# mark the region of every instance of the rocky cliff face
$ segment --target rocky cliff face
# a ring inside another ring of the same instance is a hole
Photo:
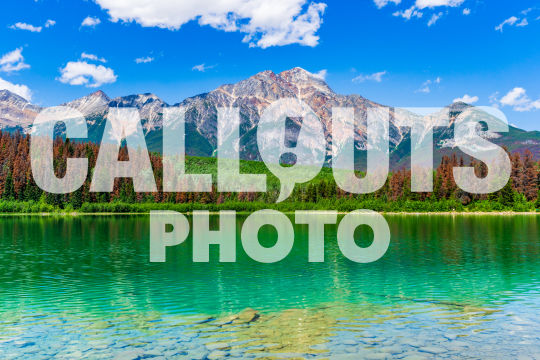
[[[102,115],[105,114],[111,101],[109,97],[105,93],[101,91],[96,91],[96,92],[81,98],[75,100],[68,103],[63,104],[64,106],[68,106],[79,110],[82,114],[86,116],[100,114]]]
[[[366,132],[366,114],[368,109],[379,105],[359,95],[341,95],[334,92],[323,79],[303,69],[297,67],[277,74],[271,71],[265,71],[234,84],[223,85],[208,93],[188,98],[173,106],[182,106],[186,108],[186,150],[189,155],[211,156],[217,145],[217,108],[222,107],[240,107],[241,123],[241,156],[246,159],[259,159],[256,144],[256,127],[264,109],[275,100],[294,97],[300,99],[310,106],[320,119],[324,128],[327,144],[331,142],[330,127],[331,111],[333,107],[351,107],[355,109],[355,116],[359,126],[355,135],[360,144],[365,144]],[[89,95],[65,104],[81,111],[87,118],[90,140],[100,141],[105,119],[109,107],[135,107],[139,109],[149,149],[153,151],[161,151],[162,108],[170,106],[153,94],[141,94],[111,99],[100,90]],[[8,130],[17,129],[28,131],[34,118],[41,109],[9,91],[4,90],[0,92],[0,128]],[[390,149],[394,157],[393,162],[399,163],[410,155],[409,127],[401,126],[403,113],[390,108]],[[509,133],[496,141],[512,149],[530,148],[536,156],[540,156],[540,133],[511,128]],[[435,131],[435,145],[452,136],[451,128]],[[450,108],[451,114],[461,111],[466,104],[453,104]]]
[[[160,129],[162,125],[162,108],[169,105],[165,103],[154,94],[142,94],[138,95],[134,95],[123,97],[118,97],[109,102],[109,107],[135,107],[139,109],[140,116],[143,121],[143,127],[147,133],[148,132]]]
[[[236,84],[224,85],[209,93],[189,98],[177,105],[187,107],[186,121],[194,124],[198,132],[206,138],[212,146],[216,147],[217,135],[216,121],[218,107],[239,107],[241,115],[241,133],[245,134],[241,140],[244,150],[243,157],[249,159],[257,159],[258,154],[254,150],[255,137],[253,133],[263,111],[269,104],[278,99],[295,97],[303,101],[312,108],[322,122],[328,143],[330,139],[330,120],[332,107],[353,107],[358,121],[360,125],[357,131],[357,138],[362,142],[365,138],[365,121],[367,109],[379,105],[357,95],[348,96],[336,94],[321,78],[301,68],[294,68],[277,74],[270,71],[264,71]],[[391,110],[390,139],[391,148],[397,146],[402,140],[404,135],[394,123]]]

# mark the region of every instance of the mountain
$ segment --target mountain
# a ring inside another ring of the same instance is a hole
[[[198,132],[206,138],[214,149],[216,145],[217,135],[216,123],[217,113],[217,107],[239,107],[241,115],[241,133],[245,134],[241,140],[241,154],[244,159],[258,159],[256,148],[256,137],[253,132],[259,120],[262,112],[269,104],[278,99],[296,97],[308,104],[321,119],[327,142],[330,140],[330,120],[332,106],[355,107],[355,115],[361,120],[367,108],[378,106],[376,103],[357,95],[346,96],[337,94],[320,78],[300,68],[294,68],[277,74],[270,71],[262,72],[235,84],[224,85],[211,92],[187,99],[176,105],[187,107],[186,122],[194,124]],[[390,131],[390,144],[394,147],[402,141],[403,135],[398,127],[391,120]],[[360,126],[357,132],[360,139],[365,140],[365,127]]]
[[[224,85],[210,92],[188,98],[174,105],[167,104],[153,94],[145,94],[133,95],[111,99],[100,90],[89,95],[65,104],[79,110],[86,116],[89,127],[89,138],[99,143],[104,126],[108,107],[135,107],[139,109],[148,146],[151,151],[161,151],[162,117],[163,107],[182,106],[186,108],[186,151],[189,155],[212,156],[217,146],[217,107],[240,107],[241,127],[240,153],[242,158],[253,160],[259,159],[256,143],[256,126],[264,109],[275,100],[293,97],[299,98],[311,107],[321,120],[327,141],[330,144],[330,127],[331,111],[333,107],[353,107],[359,125],[355,135],[359,142],[359,153],[365,148],[366,133],[365,128],[367,110],[380,105],[359,95],[343,95],[335,93],[322,78],[298,67],[277,74],[271,71],[264,71],[237,83]],[[8,131],[19,130],[28,131],[34,118],[41,109],[4,89],[0,94],[0,128]],[[400,126],[408,115],[398,109],[390,108],[390,140],[391,160],[393,167],[407,166],[410,158],[410,127]],[[532,151],[536,158],[540,158],[540,132],[535,131],[529,132],[510,126],[509,132],[491,140],[501,145],[508,146],[509,150],[522,152],[528,149]],[[453,125],[449,127],[434,128],[435,164],[439,162],[442,155],[457,151],[452,147]],[[451,124],[457,115],[470,105],[460,103],[450,105]],[[299,125],[299,119],[291,119]]]
[[[9,131],[18,130],[24,130],[29,128],[33,122],[34,119],[41,110],[41,108],[31,104],[23,98],[7,90],[0,90],[0,129]]]
[[[140,116],[143,121],[143,127],[147,133],[153,131],[160,129],[162,125],[162,108],[169,105],[165,103],[154,94],[147,93],[147,94],[136,95],[114,98],[109,104],[110,107],[135,107],[139,109]]]
[[[93,93],[83,97],[62,105],[74,108],[81,112],[85,116],[97,115],[98,114],[103,115],[107,112],[111,99],[103,92],[100,90]]]

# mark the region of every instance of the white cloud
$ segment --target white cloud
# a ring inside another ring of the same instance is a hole
[[[81,59],[84,59],[94,61],[98,61],[104,63],[108,62],[107,61],[105,58],[101,57],[101,58],[96,55],[83,52],[81,55]]]
[[[41,32],[43,29],[43,27],[48,28],[53,27],[56,23],[56,21],[49,19],[43,24],[45,25],[41,26],[36,26],[26,23],[22,22],[18,22],[14,24],[9,27],[10,29],[19,30],[23,30],[33,32]]]
[[[198,64],[200,65],[196,65],[192,67],[192,71],[195,71],[204,72],[206,68],[205,69],[205,64]]]
[[[526,90],[523,88],[519,87],[515,87],[506,94],[500,101],[503,105],[511,106],[522,105],[526,102],[527,102]]]
[[[426,93],[430,93],[431,91],[430,86],[429,88],[429,84],[426,84],[424,85],[419,89],[415,92]]]
[[[428,8],[432,8],[441,6],[450,7],[457,7],[461,5],[464,1],[465,0],[416,0],[415,5],[417,8],[421,9]]]
[[[540,109],[540,98],[534,101],[530,99],[526,93],[525,89],[520,87],[516,87],[511,90],[504,96],[500,100],[501,105],[506,106],[512,106],[514,111],[522,112]]]
[[[27,101],[31,101],[32,96],[32,92],[31,91],[26,85],[14,84],[8,81],[1,78],[0,79],[0,90],[7,90],[20,96],[27,100]]]
[[[432,85],[437,85],[441,83],[442,79],[439,77],[438,77],[433,80],[429,79],[422,84],[422,86],[415,92],[426,93],[430,93]]]
[[[392,15],[398,17],[402,17],[407,20],[409,20],[413,17],[421,18],[423,15],[423,13],[419,11],[414,6],[411,7],[405,10],[399,11],[394,12]]]
[[[528,25],[528,22],[526,18],[521,19],[521,20],[515,16],[511,16],[511,17],[505,20],[501,23],[495,27],[495,30],[502,32],[505,25],[512,26],[523,27]]]
[[[397,5],[401,3],[401,0],[374,0],[375,5],[379,8],[379,9],[384,7],[391,2]]]
[[[101,20],[99,18],[87,16],[82,22],[81,25],[83,27],[94,27],[100,24],[101,22]]]
[[[523,18],[520,22],[515,25],[518,27],[523,27],[528,25],[528,22],[526,18]]]
[[[205,65],[204,63],[202,64],[196,65],[192,67],[192,71],[195,71],[204,72],[215,67],[217,65]]]
[[[426,11],[433,10],[438,7],[458,7],[463,4],[465,0],[416,0],[413,5],[408,8],[395,11],[392,15],[397,17],[401,17],[407,20],[414,18],[422,18]],[[433,25],[443,16],[444,12],[436,12],[432,13],[427,25],[429,27]],[[389,0],[374,0],[377,6],[381,8],[387,4]],[[463,10],[463,14],[469,15],[471,10],[467,8]],[[399,2],[395,4],[401,3]]]
[[[30,68],[30,66],[24,62],[24,58],[22,54],[23,47],[20,47],[4,55],[0,59],[0,71],[5,72],[14,72]]]
[[[57,78],[60,82],[72,85],[84,85],[87,87],[98,87],[104,84],[114,83],[117,79],[117,76],[115,75],[113,70],[102,65],[96,65],[81,61],[75,62],[68,62],[66,66],[60,69],[61,77]]]
[[[16,23],[10,26],[10,29],[20,30],[24,30],[32,32],[41,32],[42,30],[42,26],[35,26],[30,24],[19,22]]]
[[[147,56],[145,57],[137,58],[135,59],[135,63],[139,64],[143,63],[149,63],[154,61],[155,59],[153,57]]]
[[[429,21],[428,20],[427,26],[429,27],[436,23],[440,18],[443,14],[444,13],[440,12],[436,14],[433,14]]]
[[[311,2],[308,6],[307,0],[157,0],[150,1],[144,0],[119,1],[115,0],[95,0],[103,9],[107,10],[113,22],[122,21],[133,21],[145,27],[156,27],[176,30],[188,22],[196,21],[201,25],[207,25],[223,31],[245,33],[243,40],[251,46],[263,48],[293,44],[298,44],[308,46],[317,46],[319,39],[317,33],[322,23],[322,18],[327,4]]]
[[[387,74],[387,71],[381,71],[383,72],[379,72],[371,74],[366,75],[362,74],[352,79],[353,82],[360,82],[371,81],[380,82],[382,81],[382,77]]]
[[[317,79],[325,80],[327,75],[327,70],[325,69],[323,69],[319,71],[318,72],[313,74],[314,77],[319,78]]]
[[[453,101],[454,103],[459,102],[463,102],[469,104],[473,104],[477,102],[478,102],[479,98],[478,96],[471,96],[467,94],[466,93],[463,97],[454,99]]]
[[[499,99],[498,101],[499,92],[497,91],[489,96],[489,101],[492,107],[493,106],[495,108],[499,108]]]

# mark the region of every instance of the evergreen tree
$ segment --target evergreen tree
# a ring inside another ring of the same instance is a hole
[[[83,202],[83,192],[81,188],[71,194],[70,199],[70,203],[74,209],[78,209],[82,206]]]
[[[511,178],[502,189],[501,188],[499,201],[503,206],[508,207],[512,207],[514,203],[514,199],[513,182]]]
[[[9,170],[4,184],[4,190],[2,194],[2,198],[8,200],[14,200],[15,198],[15,192],[14,188],[13,179],[11,172]]]

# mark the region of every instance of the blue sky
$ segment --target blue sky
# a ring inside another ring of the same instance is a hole
[[[359,94],[379,103],[396,106],[443,106],[466,95],[477,105],[497,105],[504,111],[511,123],[526,129],[540,130],[540,7],[537,1],[419,0],[306,1],[302,0],[153,0],[120,1],[116,0],[10,0],[4,1],[0,19],[0,87],[14,89],[41,105],[56,105],[101,89],[111,97],[151,91],[169,103],[177,103],[187,97],[211,90],[222,84],[235,82],[264,70],[282,71],[297,66],[316,72],[323,71],[330,86],[338,93]]]

